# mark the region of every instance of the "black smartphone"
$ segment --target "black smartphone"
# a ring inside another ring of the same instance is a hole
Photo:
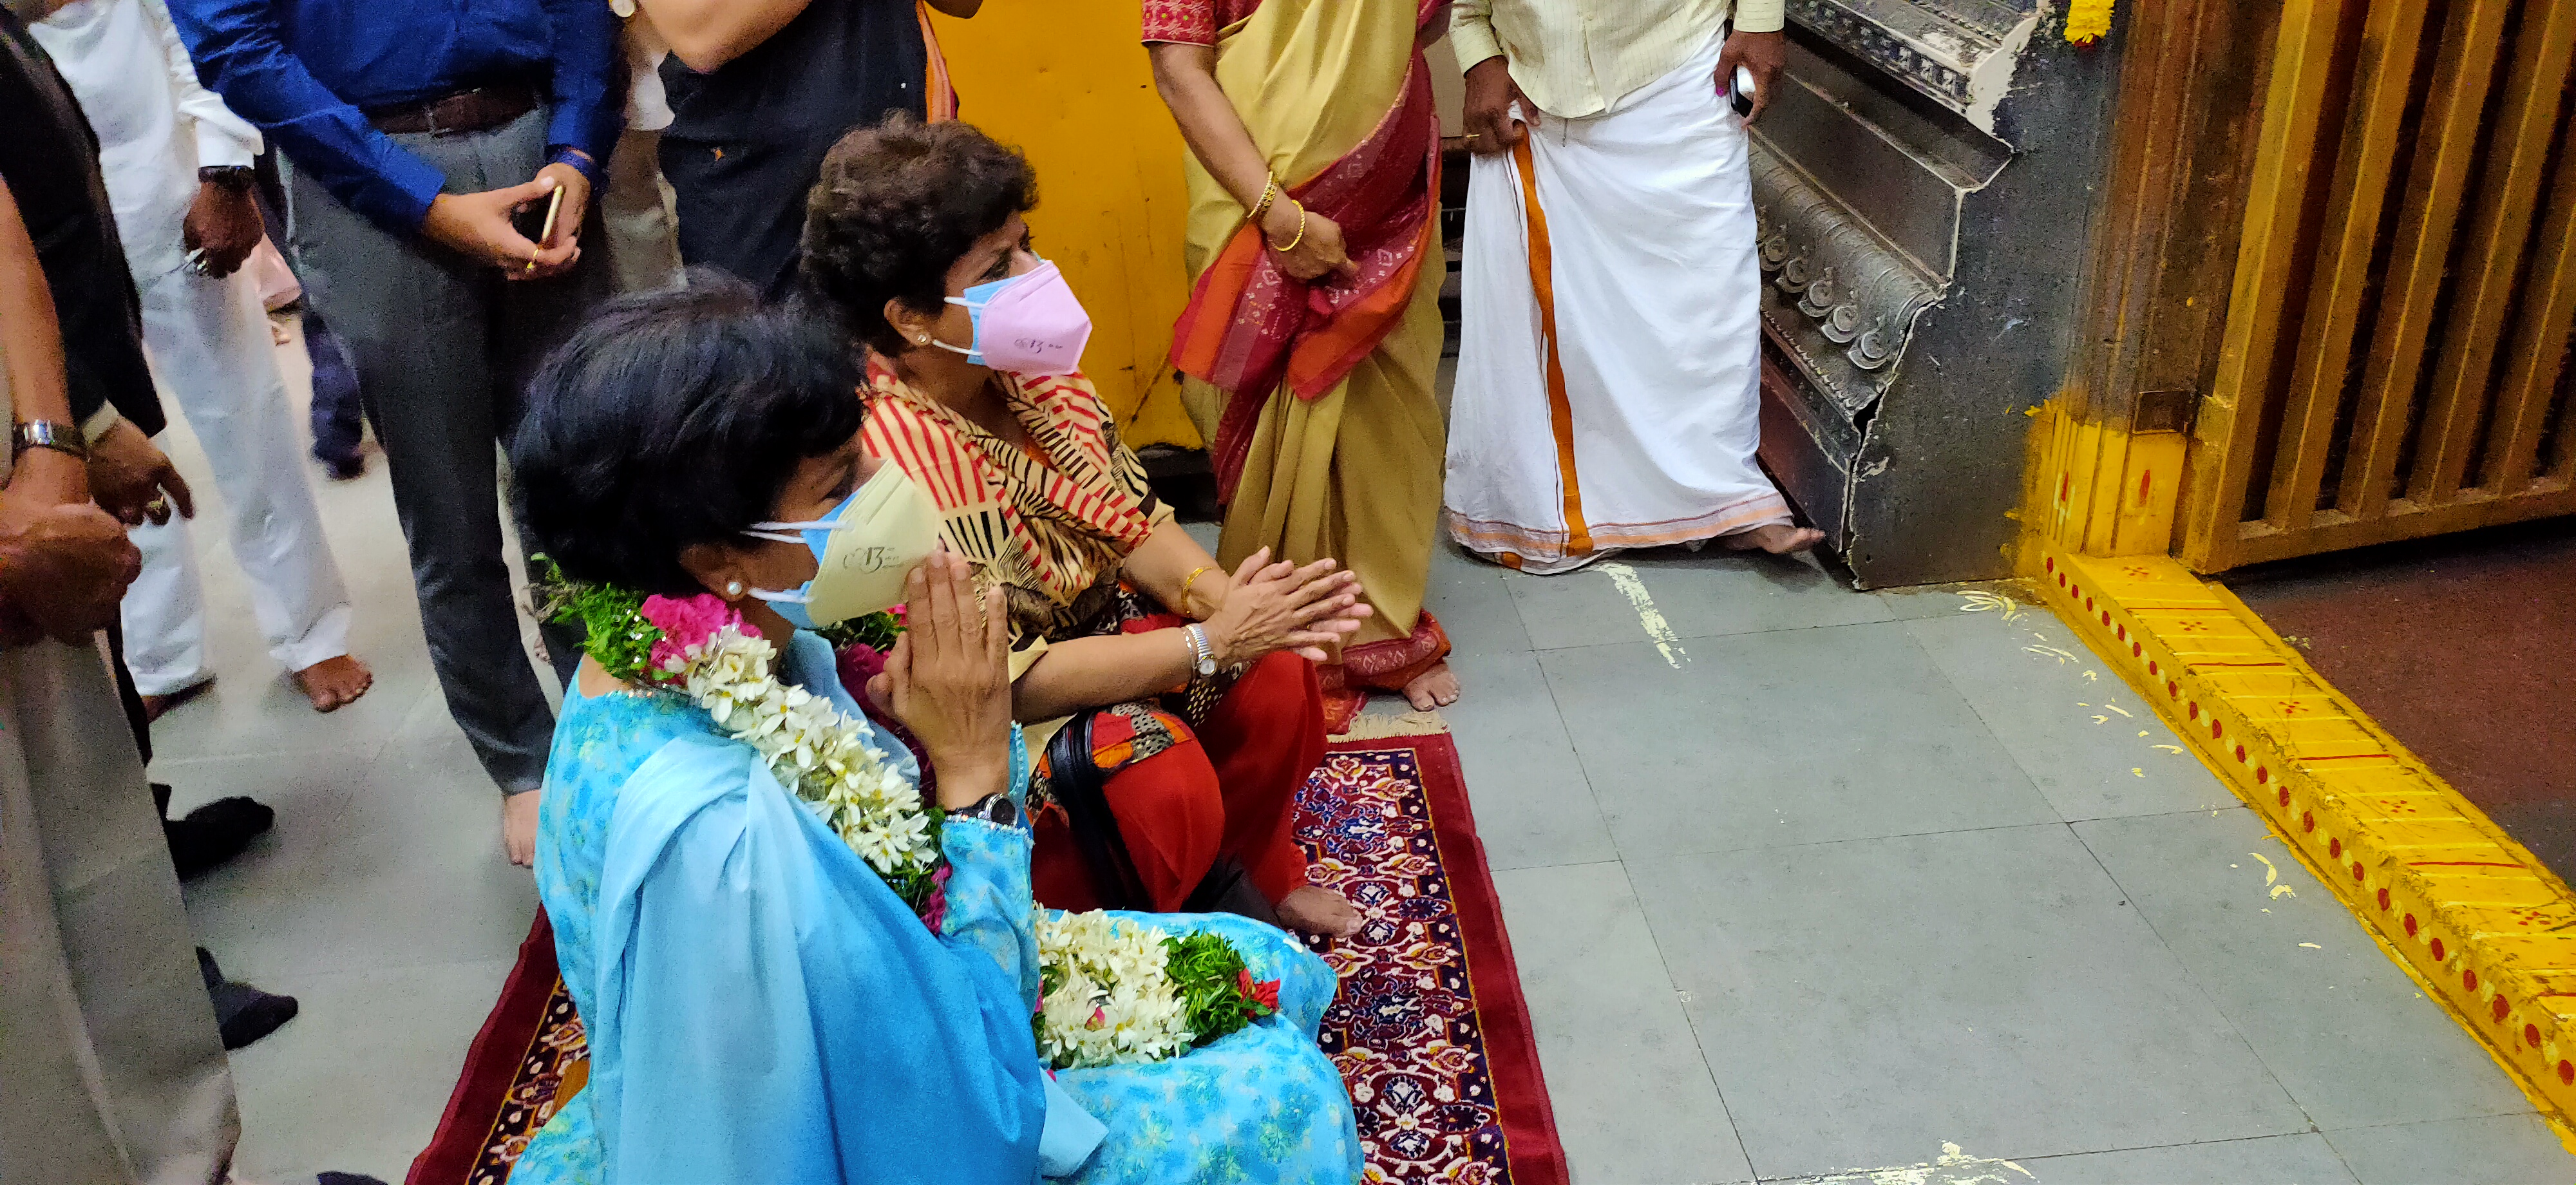
[[[563,187],[557,186],[540,209],[534,202],[521,207],[512,217],[513,226],[523,236],[542,247],[556,224],[565,192]]]
[[[1754,109],[1755,82],[1748,69],[1740,66],[1735,71],[1729,93],[1731,105],[1739,117],[1749,117]]]

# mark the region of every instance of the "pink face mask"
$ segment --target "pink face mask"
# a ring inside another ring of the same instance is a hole
[[[969,362],[1024,375],[1055,375],[1075,372],[1092,327],[1087,314],[1052,261],[1041,261],[1038,266],[1023,274],[968,288],[961,297],[949,297],[947,302],[968,307],[974,328],[973,348],[962,348],[934,338],[933,345],[966,355]]]

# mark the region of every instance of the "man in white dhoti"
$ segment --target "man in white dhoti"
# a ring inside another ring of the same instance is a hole
[[[239,265],[264,234],[251,191],[261,134],[202,87],[158,0],[81,0],[57,6],[30,28],[69,84],[99,140],[101,166],[142,310],[144,336],[157,376],[175,398],[204,447],[227,511],[233,552],[249,579],[251,607],[270,652],[319,711],[331,711],[365,694],[372,675],[347,649],[352,610],[304,471],[301,446],[255,278]],[[184,516],[134,527],[145,567],[122,608],[127,664],[151,715],[213,679],[204,655],[204,601],[194,547]]]
[[[1453,8],[1451,43],[1467,68],[1465,114],[1474,160],[1463,249],[1462,334],[1449,431],[1443,521],[1454,540],[1489,559],[1531,573],[1567,572],[1617,550],[1709,541],[1779,553],[1812,548],[1822,533],[1796,526],[1787,504],[1754,458],[1759,438],[1759,277],[1745,125],[1729,104],[1737,67],[1751,73],[1756,116],[1784,60],[1783,0],[1461,0]]]

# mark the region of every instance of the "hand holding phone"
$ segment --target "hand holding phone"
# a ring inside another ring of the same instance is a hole
[[[547,246],[557,224],[565,197],[565,188],[559,184],[552,189],[541,216],[532,204],[521,208],[513,217],[513,227],[541,248]],[[538,264],[532,258],[525,266],[525,270],[534,271]]]

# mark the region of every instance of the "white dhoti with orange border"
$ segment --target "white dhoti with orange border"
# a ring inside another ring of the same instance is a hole
[[[1571,571],[1614,551],[1703,541],[1792,520],[1786,501],[1757,464],[1760,349],[1759,272],[1746,131],[1712,81],[1720,44],[1715,39],[1690,61],[1596,117],[1545,117],[1511,153],[1475,158],[1467,203],[1462,265],[1462,330],[1448,437],[1443,522],[1458,543],[1499,562],[1534,574]]]

